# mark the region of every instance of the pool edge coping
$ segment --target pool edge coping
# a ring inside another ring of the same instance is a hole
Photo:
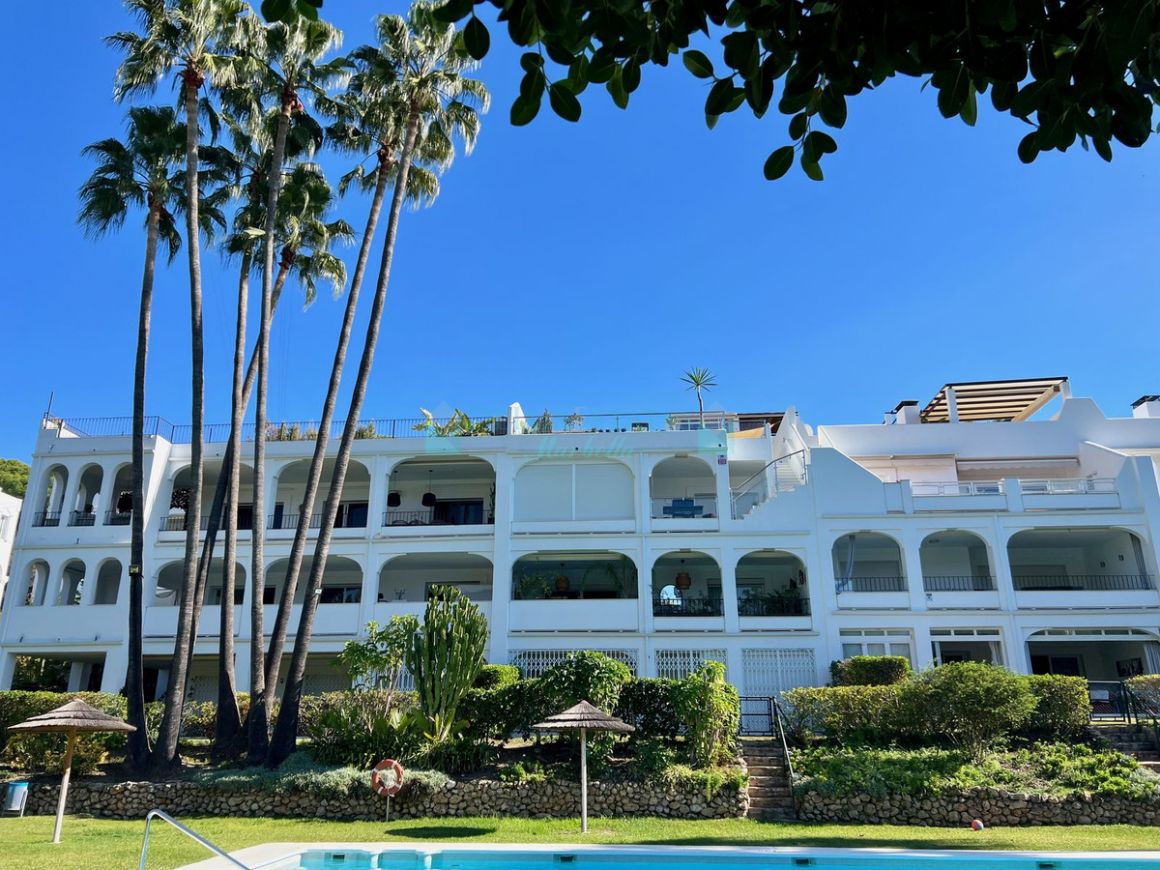
[[[274,842],[250,846],[230,853],[232,857],[257,870],[305,851],[381,851],[390,849],[421,853],[454,851],[467,852],[544,852],[633,853],[695,856],[718,853],[736,854],[741,857],[775,855],[833,858],[856,855],[881,855],[904,854],[909,857],[953,857],[965,854],[991,858],[1002,857],[1044,861],[1071,860],[1160,861],[1160,850],[1099,852],[1087,851],[1050,852],[1046,851],[959,849],[912,849],[885,847],[846,848],[793,846],[668,846],[648,844],[506,843],[449,843],[431,842],[418,844],[408,841],[370,841],[366,842]],[[178,870],[230,870],[233,866],[219,856],[183,866]]]

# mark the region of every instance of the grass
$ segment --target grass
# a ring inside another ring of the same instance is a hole
[[[675,821],[649,818],[591,819],[589,835],[580,836],[578,820],[537,820],[514,818],[404,819],[389,823],[247,818],[184,819],[192,828],[230,851],[266,842],[326,841],[415,843],[425,841],[515,843],[621,843],[682,846],[701,845],[849,847],[895,847],[915,849],[985,849],[1051,851],[1154,850],[1160,843],[1157,828],[1126,826],[999,828],[982,831],[879,825],[820,825],[765,823],[742,819],[702,821]],[[66,817],[61,845],[51,846],[52,817],[0,818],[0,869],[15,870],[50,867],[54,870],[136,868],[143,834],[143,822]],[[157,825],[152,836],[149,868],[173,868],[210,856],[167,825]]]

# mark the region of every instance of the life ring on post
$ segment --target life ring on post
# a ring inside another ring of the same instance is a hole
[[[371,787],[378,794],[385,797],[391,797],[397,795],[401,789],[404,779],[404,769],[400,763],[393,759],[384,759],[373,768],[371,778]]]

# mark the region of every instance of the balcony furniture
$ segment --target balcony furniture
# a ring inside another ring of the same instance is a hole
[[[704,507],[700,505],[696,505],[693,499],[673,499],[671,504],[662,508],[662,513],[665,518],[699,518],[704,512]]]

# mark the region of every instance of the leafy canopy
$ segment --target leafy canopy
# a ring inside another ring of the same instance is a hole
[[[7,494],[23,499],[27,487],[30,469],[28,465],[18,459],[0,459],[0,490]]]
[[[446,21],[468,20],[462,31],[465,50],[479,60],[490,48],[488,28],[475,14],[475,6],[491,3],[514,44],[531,48],[520,60],[525,75],[510,114],[513,124],[528,124],[536,115],[546,92],[553,111],[571,122],[581,117],[579,97],[589,85],[603,85],[615,104],[625,109],[648,64],[666,66],[677,54],[689,72],[707,83],[704,108],[707,125],[744,106],[760,118],[773,107],[788,118],[788,143],[772,149],[763,169],[767,179],[781,178],[796,161],[810,179],[822,180],[821,158],[837,150],[837,141],[820,126],[839,130],[847,120],[848,100],[898,75],[920,78],[933,89],[939,114],[975,125],[981,96],[989,92],[991,107],[1030,125],[1017,150],[1027,164],[1047,150],[1065,151],[1078,141],[1110,161],[1113,139],[1126,147],[1141,147],[1153,131],[1152,108],[1160,89],[1160,5],[1146,0],[1114,0],[1106,3],[1017,0],[973,0],[963,3],[915,3],[898,0],[564,0],[446,0],[436,12]],[[716,61],[690,43],[702,34],[719,42]],[[280,14],[293,14],[295,0],[267,0]],[[296,0],[316,14],[321,0]]]

